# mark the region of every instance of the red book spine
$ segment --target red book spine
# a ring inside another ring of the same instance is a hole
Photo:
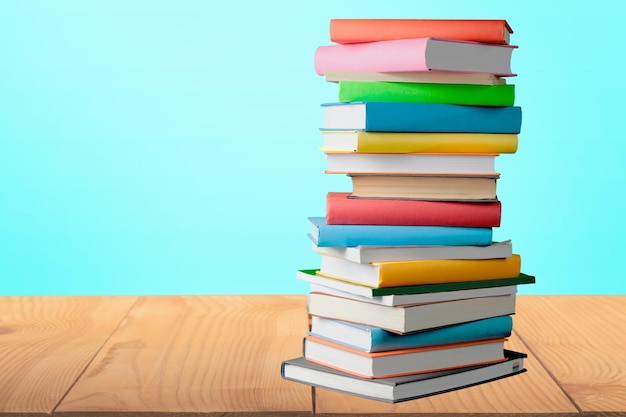
[[[500,201],[490,202],[460,202],[380,199],[349,198],[349,193],[330,192],[327,196],[326,217],[326,224],[367,225],[444,226],[473,227],[500,227],[501,213],[501,205]]]
[[[386,40],[428,37],[436,37],[448,39],[499,44],[507,44],[508,34],[514,32],[505,20],[441,19],[330,19],[330,41],[341,44],[371,42]]]

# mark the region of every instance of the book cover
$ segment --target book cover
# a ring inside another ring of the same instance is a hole
[[[378,101],[383,102],[409,102],[485,106],[513,106],[515,99],[515,85],[511,84],[491,85],[419,83],[393,82],[343,81],[339,81],[338,96],[338,102]]]
[[[409,286],[392,287],[384,288],[374,288],[357,284],[344,280],[328,276],[324,276],[319,269],[309,269],[305,270],[299,270],[296,274],[298,279],[308,282],[315,283],[366,297],[378,297],[390,295],[422,294],[462,290],[514,285],[533,284],[536,280],[534,276],[521,273],[516,278],[503,278],[487,280],[452,282],[447,282],[435,284],[425,284]]]
[[[427,174],[456,175],[467,176],[472,175],[493,176],[498,175],[495,171],[495,158],[499,155],[493,154],[432,154],[416,153],[406,154],[338,152],[326,152],[327,168],[326,173],[353,174],[375,174]]]
[[[419,374],[401,377],[376,379],[361,378],[321,365],[306,360],[302,357],[284,361],[281,365],[281,378],[320,388],[369,399],[391,403],[397,403],[449,392],[498,380],[525,372],[524,359],[528,356],[523,353],[505,350],[506,361],[493,364],[460,368],[453,370]]]
[[[358,198],[421,199],[435,201],[494,201],[498,198],[496,192],[498,176],[423,175],[395,175],[373,174],[349,174],[352,184],[351,197]]]
[[[336,151],[370,153],[464,153],[475,154],[479,153],[494,154],[508,154],[517,152],[518,142],[518,134],[466,133],[441,133],[419,132],[375,132],[352,130],[321,130],[320,132],[323,136],[323,143],[322,150],[330,152]]]
[[[327,71],[396,72],[441,71],[487,73],[499,76],[512,76],[511,65],[512,52],[517,46],[505,45],[485,44],[434,38],[424,38],[402,39],[363,43],[339,45],[328,45],[317,47],[314,56],[314,67],[318,75],[323,75]]]
[[[432,103],[373,102],[349,103],[323,103],[324,119],[322,129],[359,130],[385,132],[482,133],[494,133],[517,134],[521,131],[522,112],[519,106],[500,107],[486,106],[468,106]]]
[[[381,41],[385,40],[419,38],[424,37],[436,37],[455,40],[500,44],[508,44],[513,31],[506,20],[472,19],[330,19],[330,41],[341,44]]]
[[[330,225],[326,223],[325,217],[309,217],[312,227],[311,237],[319,247],[331,246],[342,247],[365,245],[393,246],[404,245],[424,245],[428,246],[439,245],[462,246],[486,246],[492,243],[492,228],[457,227],[439,226],[401,226],[379,225]]]
[[[419,332],[400,335],[377,327],[369,326],[337,320],[314,316],[309,334],[360,350],[367,352],[381,352],[420,347],[442,345],[492,339],[505,338],[511,335],[513,321],[511,316],[499,316],[452,325]]]
[[[326,200],[326,224],[363,225],[405,225],[475,227],[499,227],[501,218],[501,205],[500,201],[488,202],[459,202],[389,199],[377,199],[349,198],[350,193],[328,192]]]
[[[451,260],[447,259],[433,260],[418,260],[391,262],[378,262],[370,264],[362,264],[331,256],[321,255],[321,266],[320,271],[323,275],[378,288],[407,286],[468,281],[474,281],[518,277],[521,271],[521,258],[518,254],[514,254],[509,258],[466,260]]]

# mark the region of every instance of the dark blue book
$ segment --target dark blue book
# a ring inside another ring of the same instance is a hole
[[[521,107],[515,106],[508,107],[476,106],[444,104],[400,102],[350,102],[346,103],[327,103],[322,105],[325,111],[325,116],[323,129],[354,130],[389,132],[430,132],[453,133],[491,133],[516,134],[520,132],[522,115]]]
[[[402,226],[380,225],[328,225],[324,217],[308,217],[312,224],[311,238],[318,247],[349,247],[365,245],[382,246],[407,246],[411,245],[432,246],[489,246],[492,242],[492,228],[462,227],[434,226]]]

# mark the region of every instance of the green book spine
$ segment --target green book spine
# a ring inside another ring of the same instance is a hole
[[[493,85],[449,84],[419,83],[360,81],[339,81],[339,102],[377,101],[382,102],[408,102],[485,106],[514,106],[515,86],[511,84]]]

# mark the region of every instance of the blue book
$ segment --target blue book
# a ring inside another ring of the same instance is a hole
[[[400,102],[349,102],[345,103],[330,103],[322,104],[325,112],[325,116],[323,130],[355,130],[389,132],[496,133],[518,134],[521,129],[521,107],[516,106],[504,107]]]
[[[310,238],[315,242],[318,247],[354,247],[363,245],[382,246],[489,246],[492,242],[492,228],[433,226],[403,226],[381,225],[328,225],[324,217],[309,217],[313,227]]]
[[[504,338],[510,336],[512,329],[512,318],[508,316],[493,317],[419,332],[400,335],[375,327],[341,321],[332,319],[313,316],[310,334],[344,345],[368,352],[378,352],[448,344],[461,343],[482,340]]]

